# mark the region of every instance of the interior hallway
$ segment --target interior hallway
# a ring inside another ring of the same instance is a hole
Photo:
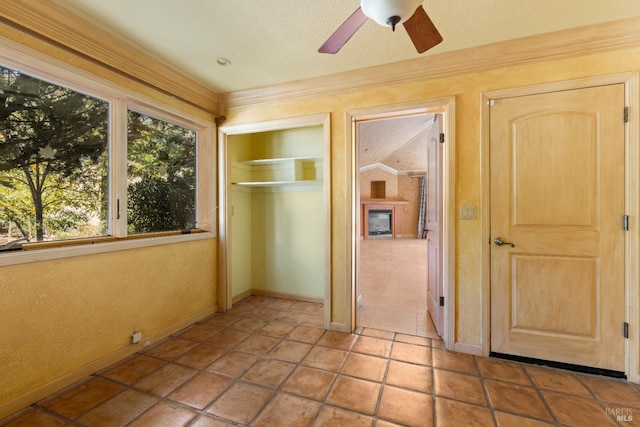
[[[431,339],[364,328],[357,335],[322,330],[323,305],[274,298],[250,297],[235,305],[231,312],[212,316],[13,415],[0,421],[0,426],[179,426],[202,427],[241,425],[262,426],[439,426],[618,426],[636,425],[640,417],[640,386],[616,380],[445,351],[441,340]],[[633,416],[633,423],[614,422],[617,412]]]
[[[358,326],[366,327],[431,338],[439,338],[427,310],[427,239],[396,239],[385,238],[360,240],[360,254],[359,283],[361,296],[357,321]]]

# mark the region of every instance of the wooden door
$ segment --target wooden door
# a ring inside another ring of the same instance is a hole
[[[442,115],[436,115],[436,120],[427,137],[428,138],[427,189],[426,227],[427,251],[427,308],[439,336],[443,336],[443,307],[440,303],[440,299],[444,296],[443,289],[443,276],[442,207],[443,192],[442,169],[442,162],[443,144],[438,141],[443,128],[442,123]]]
[[[619,84],[497,100],[490,109],[491,249],[491,351],[616,371],[625,371],[625,348],[623,326],[625,311],[624,241],[623,218],[625,211],[625,174],[624,85]]]

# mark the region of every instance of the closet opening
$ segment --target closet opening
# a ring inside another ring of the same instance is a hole
[[[321,324],[328,328],[330,297],[329,243],[330,239],[329,204],[329,115],[319,115],[243,125],[222,127],[219,131],[220,172],[220,293],[219,298],[221,311],[231,310],[234,304],[252,296],[261,296],[323,304]]]

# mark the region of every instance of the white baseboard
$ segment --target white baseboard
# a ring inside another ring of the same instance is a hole
[[[333,331],[339,332],[350,333],[351,331],[347,329],[346,325],[345,323],[335,322],[331,322],[330,325],[330,330]]]
[[[177,323],[167,327],[151,335],[146,337],[139,344],[131,344],[125,347],[115,351],[68,373],[52,381],[0,405],[0,419],[20,410],[62,389],[131,355],[141,350],[145,347],[161,340],[219,311],[217,306],[204,310]]]
[[[280,298],[300,301],[316,303],[323,304],[325,299],[321,297],[312,297],[299,294],[278,292],[267,290],[253,289],[249,292],[253,295],[268,297]]]
[[[477,345],[457,342],[454,345],[454,351],[462,353],[470,354],[478,356],[482,356],[483,354],[483,350],[481,345]]]

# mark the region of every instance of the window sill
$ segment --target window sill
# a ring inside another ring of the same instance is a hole
[[[103,253],[171,244],[215,238],[215,233],[204,231],[184,234],[180,232],[146,234],[142,235],[135,235],[122,239],[108,237],[95,239],[88,239],[80,241],[64,241],[39,244],[31,244],[30,250],[14,251],[0,253],[0,267],[6,266],[65,258]],[[33,248],[48,243],[49,247]]]

